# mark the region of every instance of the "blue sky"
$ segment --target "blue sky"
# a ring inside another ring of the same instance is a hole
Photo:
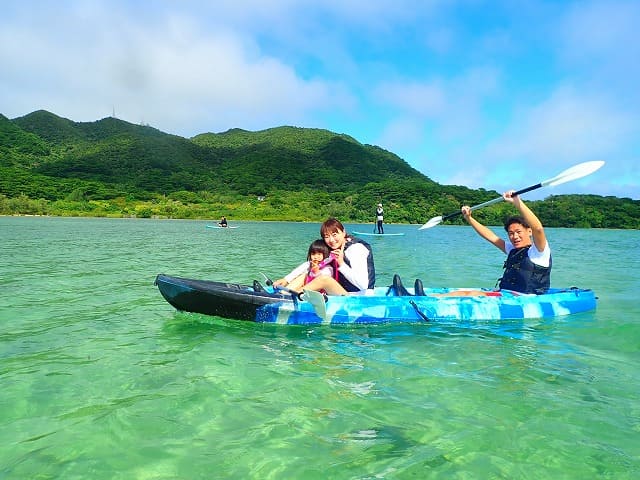
[[[518,189],[543,181],[580,162],[605,159],[605,167],[587,178],[530,193],[526,198],[537,199],[551,194],[584,193],[640,198],[640,1],[327,0],[167,1],[93,0],[4,0],[0,17],[0,113],[12,119],[42,108],[75,121],[94,121],[111,115],[185,137],[237,128],[259,130],[284,125],[327,129],[394,152],[436,182],[497,190]]]

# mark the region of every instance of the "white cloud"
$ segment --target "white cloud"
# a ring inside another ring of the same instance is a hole
[[[425,134],[421,123],[414,118],[405,116],[397,118],[385,124],[381,134],[376,140],[376,144],[382,146],[391,151],[398,151],[397,147],[401,145],[405,147],[410,146],[415,147],[424,143]]]
[[[445,110],[447,102],[447,93],[439,80],[435,80],[429,83],[421,83],[413,81],[405,82],[383,83],[374,88],[373,97],[382,103],[388,104],[393,108],[405,113],[412,114],[422,118],[429,118],[441,116]]]
[[[207,32],[192,19],[180,16],[166,16],[156,23],[144,24],[122,12],[98,9],[92,12],[69,12],[64,33],[60,35],[58,22],[34,15],[35,28],[24,30],[18,26],[4,31],[3,40],[17,39],[21,47],[14,53],[5,46],[1,57],[7,73],[0,74],[17,102],[12,100],[14,114],[21,115],[42,107],[79,121],[96,120],[97,111],[109,116],[114,106],[119,117],[134,122],[143,121],[164,130],[189,136],[201,132],[193,128],[222,129],[238,126],[245,128],[267,128],[279,121],[286,123],[303,122],[310,113],[330,108],[345,97],[345,92],[320,79],[302,79],[293,68],[277,58],[264,55],[251,39],[220,27]],[[40,90],[34,92],[30,78],[39,78]]]
[[[640,21],[640,3],[636,1],[593,1],[576,3],[568,12],[565,18],[558,25],[558,56],[569,74],[592,88],[598,88],[628,105],[634,104],[636,108],[640,101],[640,90],[637,86],[640,82],[640,32],[638,28]]]
[[[576,92],[572,87],[563,87],[553,92],[549,98],[539,104],[521,110],[514,119],[512,126],[491,146],[488,153],[504,159],[538,159],[544,163],[554,164],[564,160],[589,159],[607,154],[629,139],[634,129],[634,120],[624,112],[617,110],[603,99]]]
[[[636,1],[608,1],[578,2],[570,9],[563,22],[559,24],[560,30],[559,34],[564,42],[564,54],[575,59],[584,59],[590,62],[594,57],[608,58],[612,55],[625,57],[630,53],[637,54],[640,48],[637,40],[640,35],[637,28],[640,17],[640,4]]]
[[[535,105],[523,107],[515,114],[510,126],[498,134],[485,149],[478,149],[481,164],[490,165],[490,169],[476,176],[464,178],[468,186],[491,188],[499,191],[526,186],[553,176],[562,170],[580,162],[601,159],[607,161],[607,168],[574,184],[559,189],[560,192],[580,191],[580,187],[592,193],[598,192],[602,184],[620,175],[622,171],[629,168],[629,156],[621,152],[620,146],[629,144],[636,128],[634,118],[607,103],[605,99],[587,95],[565,86],[555,91],[545,100]],[[533,199],[548,195],[548,190],[532,195]],[[626,179],[628,185],[637,184],[639,177]],[[531,178],[532,172],[539,172],[540,178]]]
[[[452,117],[459,117],[467,114],[471,105],[479,105],[496,92],[499,85],[499,74],[496,69],[489,67],[477,67],[471,68],[452,78],[435,77],[427,81],[421,82],[413,80],[389,82],[382,82],[374,89],[373,98],[397,110],[426,119],[435,119],[440,122]]]

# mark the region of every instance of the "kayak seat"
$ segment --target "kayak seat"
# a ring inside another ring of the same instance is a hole
[[[415,281],[414,288],[414,295],[417,296],[425,296],[425,294],[422,281],[420,279],[416,279]]]
[[[411,295],[406,289],[403,285],[401,280],[398,274],[394,274],[392,282],[392,286],[390,287],[393,291],[394,292],[394,296],[411,296]]]

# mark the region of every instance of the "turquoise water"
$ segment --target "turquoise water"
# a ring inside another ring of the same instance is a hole
[[[593,288],[600,298],[597,311],[545,321],[355,327],[293,327],[264,325],[175,312],[152,284],[156,273],[247,282],[263,273],[277,279],[304,259],[309,242],[317,236],[319,224],[232,222],[241,228],[233,230],[206,230],[204,221],[0,217],[0,272],[0,479],[208,479],[212,478],[263,479],[403,479],[407,478],[632,479],[640,475],[640,308],[636,300],[640,286],[640,231],[549,229],[548,234],[554,253],[553,285]],[[503,261],[501,254],[464,227],[440,226],[420,233],[415,226],[387,225],[386,230],[407,232],[404,237],[372,238],[380,285],[389,284],[395,271],[410,285],[419,276],[426,286],[493,286]]]

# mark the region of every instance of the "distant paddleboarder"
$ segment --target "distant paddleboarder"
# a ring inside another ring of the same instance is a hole
[[[228,227],[228,225],[227,220],[225,216],[222,216],[222,217],[219,223],[217,224],[221,227]]]
[[[376,218],[377,232],[373,233],[384,234],[383,221],[383,207],[381,203],[379,203],[376,210]]]

